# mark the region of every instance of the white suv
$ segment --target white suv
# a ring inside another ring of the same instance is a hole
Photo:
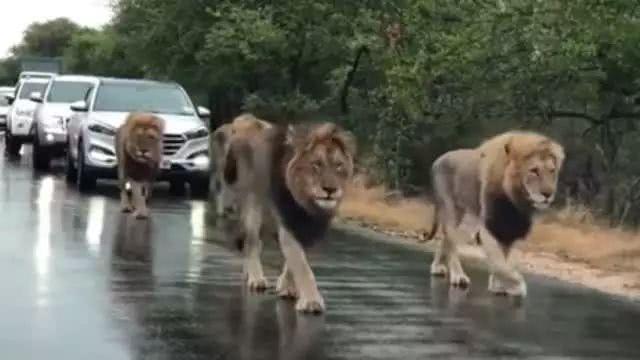
[[[34,132],[33,139],[32,164],[35,170],[44,170],[48,168],[52,157],[63,155],[67,144],[67,122],[72,113],[70,107],[71,103],[85,99],[93,87],[97,85],[98,77],[70,75],[61,75],[53,78],[47,87],[43,95],[36,93],[30,99],[38,104],[34,114]]]
[[[94,188],[97,178],[115,178],[117,174],[114,138],[117,128],[123,123],[130,112],[138,111],[153,112],[165,121],[165,129],[161,170],[158,180],[169,181],[174,189],[184,189],[185,183],[189,183],[192,194],[207,194],[209,181],[209,154],[208,149],[209,133],[206,121],[210,115],[209,110],[202,107],[196,108],[183,88],[177,84],[144,80],[101,78],[84,100],[76,102],[71,105],[73,113],[68,124],[67,180],[77,182],[79,190],[84,191]]]
[[[10,109],[9,98],[8,100],[7,95],[11,97],[14,92],[14,87],[0,87],[0,130],[4,130],[6,127],[6,121],[7,115]]]
[[[9,155],[14,156],[18,155],[22,144],[31,141],[33,133],[33,116],[36,105],[30,98],[33,95],[42,94],[50,80],[41,78],[28,78],[19,81],[14,94],[7,96],[11,107],[7,115],[7,128],[5,138],[5,152]]]

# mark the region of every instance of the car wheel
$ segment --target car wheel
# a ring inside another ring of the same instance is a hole
[[[14,138],[8,129],[7,129],[5,137],[5,153],[10,156],[19,156],[20,149],[22,145],[21,143]]]
[[[169,182],[170,186],[169,190],[170,194],[180,196],[184,195],[185,191],[185,182],[181,180],[170,180]]]
[[[75,183],[77,179],[77,170],[74,163],[71,153],[71,151],[68,146],[67,148],[66,155],[66,167],[65,176],[68,183]],[[67,144],[69,144],[68,140],[67,139]]]
[[[84,146],[83,146],[82,142],[79,142],[78,147],[78,156],[77,179],[77,184],[79,192],[86,192],[90,191],[94,189],[96,185],[96,177],[92,174],[90,170],[87,166],[85,162]]]
[[[210,185],[208,179],[204,177],[200,178],[194,179],[189,182],[191,196],[200,198],[208,196]]]
[[[32,165],[35,170],[40,170],[40,171],[48,169],[50,164],[50,155],[47,151],[47,149],[42,146],[39,141],[39,137],[36,130],[34,136],[32,154]]]

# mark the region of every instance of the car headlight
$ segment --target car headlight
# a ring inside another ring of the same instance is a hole
[[[111,136],[115,136],[116,132],[114,129],[102,124],[97,123],[93,123],[88,126],[88,130],[92,132],[99,133],[105,135]]]
[[[33,114],[33,110],[23,109],[20,109],[16,110],[16,115],[19,116],[31,117]]]
[[[210,134],[206,128],[202,127],[202,128],[187,132],[185,135],[189,140],[206,137]]]

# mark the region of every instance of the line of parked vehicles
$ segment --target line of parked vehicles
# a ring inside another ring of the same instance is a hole
[[[168,181],[173,189],[180,191],[188,184],[192,194],[206,195],[209,187],[209,136],[208,123],[211,113],[207,108],[194,105],[186,91],[178,83],[136,79],[128,79],[32,72],[22,72],[15,87],[0,87],[0,127],[5,127],[5,154],[10,157],[18,156],[24,143],[33,143],[32,166],[39,171],[47,170],[53,158],[66,158],[66,178],[71,183],[75,183],[80,191],[91,191],[99,178],[115,179],[117,175],[114,138],[116,130],[131,111],[151,112],[165,120],[165,132],[163,142],[163,158],[158,181]]]

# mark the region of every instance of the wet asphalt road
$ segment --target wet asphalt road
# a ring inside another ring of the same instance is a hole
[[[206,202],[171,196],[163,188],[154,193],[151,221],[139,221],[119,213],[115,185],[103,184],[88,197],[65,185],[62,167],[45,174],[33,174],[27,156],[15,162],[0,158],[0,223],[3,229],[0,245],[0,352],[2,359],[416,359],[571,358],[640,359],[640,305],[539,277],[528,276],[530,295],[522,304],[486,293],[486,272],[471,273],[474,283],[469,291],[450,290],[445,282],[428,278],[429,256],[404,247],[335,230],[328,242],[311,251],[313,265],[328,307],[325,316],[297,315],[291,302],[279,300],[271,293],[260,295],[246,294],[241,285],[241,258],[206,225],[209,218]],[[275,281],[281,260],[275,244],[267,244],[265,266],[270,280]]]

